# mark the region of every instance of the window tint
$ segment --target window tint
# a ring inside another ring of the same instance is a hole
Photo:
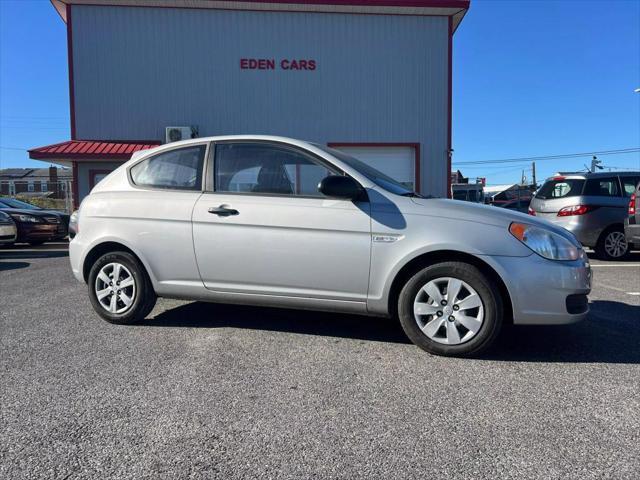
[[[618,186],[618,182],[616,177],[608,177],[606,178],[588,179],[584,191],[584,196],[619,196],[620,194]]]
[[[535,196],[537,198],[544,199],[563,198],[581,195],[583,186],[585,182],[583,179],[558,179],[556,180],[549,180],[541,187]]]
[[[636,187],[640,181],[640,177],[620,177],[623,185],[624,195],[629,198],[635,191]]]
[[[215,190],[222,192],[233,192],[313,196],[322,196],[317,189],[318,183],[329,174],[337,173],[318,163],[308,156],[295,150],[274,145],[259,143],[224,143],[216,145],[215,164]]]
[[[191,190],[200,190],[204,157],[206,145],[199,145],[169,151],[156,155],[137,164],[131,168],[131,178],[136,185],[163,188]]]

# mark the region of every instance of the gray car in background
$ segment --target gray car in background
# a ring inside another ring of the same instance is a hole
[[[628,243],[633,244],[634,247],[640,248],[640,182],[639,182],[629,200],[628,207],[628,215],[625,221],[625,234]]]
[[[75,277],[86,284],[95,312],[111,323],[128,324],[142,320],[151,311],[158,296],[184,299],[354,313],[398,318],[408,337],[422,349],[437,354],[459,356],[475,355],[493,343],[503,323],[532,324],[565,324],[581,320],[587,315],[591,276],[589,262],[579,242],[568,231],[522,213],[459,201],[423,197],[361,161],[325,146],[286,138],[266,136],[232,136],[204,138],[173,143],[139,153],[96,185],[71,220],[70,262]]]
[[[594,249],[599,258],[609,260],[617,260],[625,258],[631,246],[625,237],[624,224],[627,217],[629,198],[633,194],[640,179],[640,171],[627,172],[569,173],[557,175],[548,179],[536,193],[530,204],[529,214],[547,220],[572,232],[583,245]]]

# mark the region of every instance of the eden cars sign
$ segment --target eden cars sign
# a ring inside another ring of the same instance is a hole
[[[276,59],[266,59],[244,58],[240,58],[240,69],[247,70],[274,70],[278,69],[283,70],[302,70],[311,71],[316,70],[317,65],[315,59],[283,59],[276,61]]]

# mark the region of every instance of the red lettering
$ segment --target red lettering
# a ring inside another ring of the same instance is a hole
[[[281,68],[284,70],[288,70],[289,68],[289,61],[285,59],[283,59],[280,63]]]
[[[299,65],[301,70],[307,70],[307,61],[305,60],[299,60]]]
[[[296,60],[292,60],[291,63],[291,69],[294,70],[299,70],[299,68],[298,64]]]
[[[240,60],[240,68],[243,69],[248,69],[248,60],[245,58],[241,59]]]
[[[258,64],[257,60],[255,59],[249,59],[249,68],[252,69],[256,69]]]
[[[314,60],[309,60],[308,66],[310,67],[308,69],[313,71],[314,70],[316,69],[316,61]]]
[[[269,59],[271,60],[267,60],[267,68],[271,70],[275,70],[275,60],[273,59]]]

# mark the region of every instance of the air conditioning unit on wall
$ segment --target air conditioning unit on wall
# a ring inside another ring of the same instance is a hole
[[[165,142],[169,143],[177,141],[190,139],[198,137],[198,131],[197,127],[191,126],[171,126],[165,128]]]

